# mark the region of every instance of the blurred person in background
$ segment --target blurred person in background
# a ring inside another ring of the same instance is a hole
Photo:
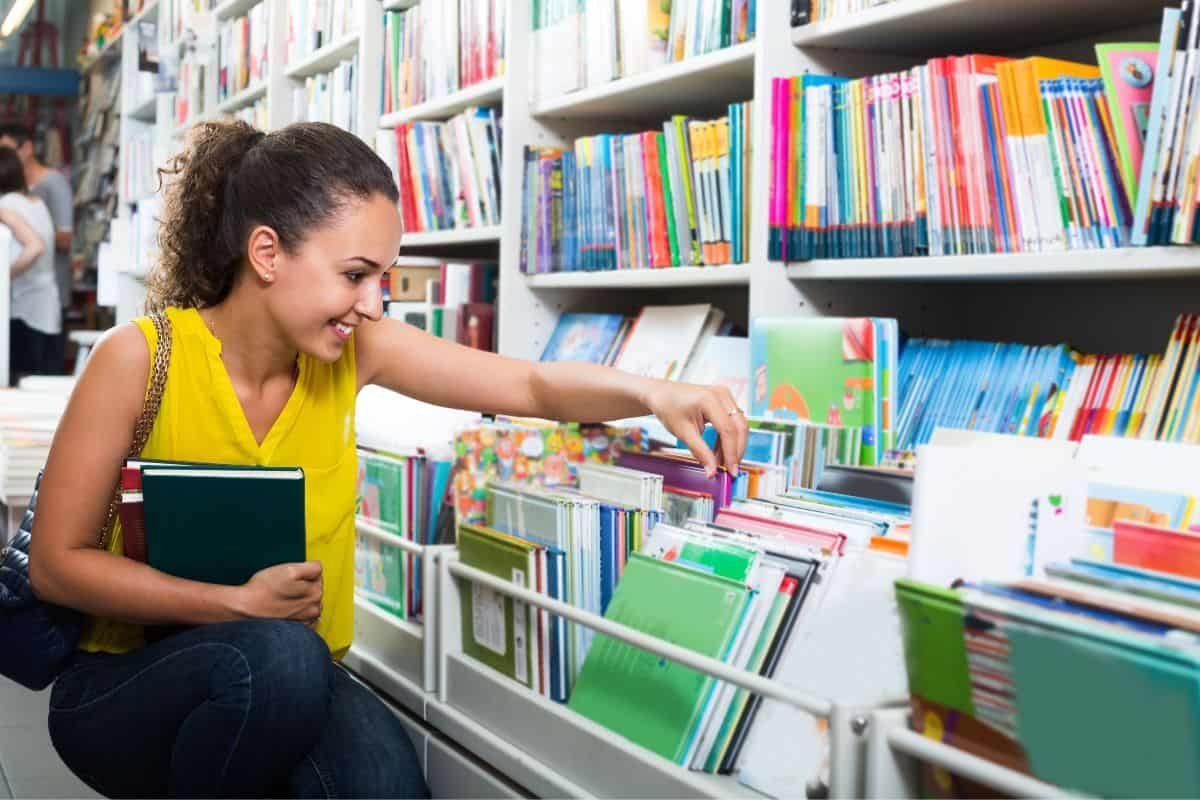
[[[13,236],[10,248],[11,298],[9,344],[11,381],[14,386],[21,376],[36,374],[52,374],[61,371],[61,361],[56,362],[55,341],[62,333],[62,311],[54,268],[54,226],[47,206],[29,191],[22,162],[16,150],[0,145],[0,222],[9,228]]]
[[[0,145],[16,150],[22,164],[28,190],[45,204],[52,220],[54,235],[51,249],[60,304],[59,322],[51,350],[48,354],[48,374],[62,374],[65,370],[65,311],[71,304],[73,278],[70,257],[73,226],[73,192],[69,181],[62,173],[43,164],[35,153],[32,131],[26,126],[15,123],[0,124]]]

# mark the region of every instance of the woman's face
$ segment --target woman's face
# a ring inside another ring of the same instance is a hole
[[[275,255],[274,284],[265,295],[270,311],[296,349],[326,362],[336,361],[355,327],[367,322],[380,319],[383,313],[381,284],[384,273],[393,264],[399,249],[402,227],[397,208],[383,195],[377,194],[366,200],[352,199],[327,223],[311,232],[295,253],[279,252]]]

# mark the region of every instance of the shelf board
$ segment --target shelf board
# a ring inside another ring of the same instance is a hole
[[[135,24],[151,17],[157,18],[157,14],[159,6],[159,0],[151,0],[151,2],[147,3],[143,10],[136,15],[130,20],[130,24]]]
[[[110,39],[98,53],[92,59],[82,66],[80,71],[85,74],[89,73],[97,66],[120,54],[121,50],[121,42],[127,25],[123,25],[114,38]]]
[[[401,249],[416,249],[426,247],[444,247],[448,246],[499,242],[501,235],[501,226],[491,226],[489,227],[473,228],[431,232],[414,232],[402,234]]]
[[[1025,280],[1090,280],[1200,277],[1200,247],[1179,246],[1057,252],[873,259],[827,259],[786,265],[787,274],[791,279],[876,280],[1002,281]]]
[[[1071,40],[1161,20],[1162,8],[1178,4],[1170,0],[1089,0],[1085,10],[1077,0],[893,0],[865,10],[792,28],[792,41],[798,47],[838,48],[906,55],[943,55],[950,41],[954,52],[1008,52],[1016,47],[1023,51],[1036,46],[1064,40]]]
[[[360,39],[360,34],[356,32],[347,35],[341,39],[321,48],[302,61],[286,69],[286,75],[293,79],[301,79],[331,71],[342,61],[351,58],[358,50]]]
[[[213,12],[217,20],[223,20],[236,18],[245,15],[251,8],[266,0],[223,0],[214,10]]]
[[[151,96],[132,108],[128,113],[128,117],[144,122],[152,123],[156,120],[157,100],[157,96],[153,94]]]
[[[619,289],[690,287],[736,285],[748,285],[750,280],[750,267],[747,263],[723,266],[701,267],[681,267],[654,269],[635,269],[583,272],[568,272],[535,274],[526,276],[527,284],[533,288],[562,288]]]
[[[504,76],[499,76],[466,88],[445,97],[432,100],[381,116],[379,128],[393,128],[400,124],[416,120],[445,120],[472,106],[488,106],[497,105],[503,100]]]
[[[385,0],[383,7],[383,11],[397,11],[409,9],[419,4],[420,0]]]
[[[267,94],[267,81],[264,79],[246,88],[217,105],[217,113],[230,114],[250,105]]]
[[[711,107],[716,104],[749,99],[753,93],[754,61],[756,42],[751,41],[604,84],[536,102],[531,109],[534,117],[583,118],[619,117],[626,118],[651,114],[666,115],[688,109]]]

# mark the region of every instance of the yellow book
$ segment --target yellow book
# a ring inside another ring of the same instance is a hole
[[[717,179],[717,185],[721,200],[720,204],[721,214],[719,220],[718,255],[719,263],[728,265],[732,260],[732,194],[730,180],[729,117],[722,117],[713,123],[712,130],[714,149],[714,174]]]
[[[1115,384],[1116,390],[1113,394],[1107,406],[1103,411],[1104,416],[1098,430],[1103,435],[1111,435],[1120,410],[1123,405],[1125,394],[1129,388],[1129,383],[1133,372],[1134,360],[1133,355],[1123,355],[1119,362],[1119,368]]]

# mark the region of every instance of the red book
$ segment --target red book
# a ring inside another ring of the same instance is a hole
[[[479,303],[466,303],[459,307],[457,334],[457,341],[461,344],[487,351],[494,351],[495,306],[491,304]]]

